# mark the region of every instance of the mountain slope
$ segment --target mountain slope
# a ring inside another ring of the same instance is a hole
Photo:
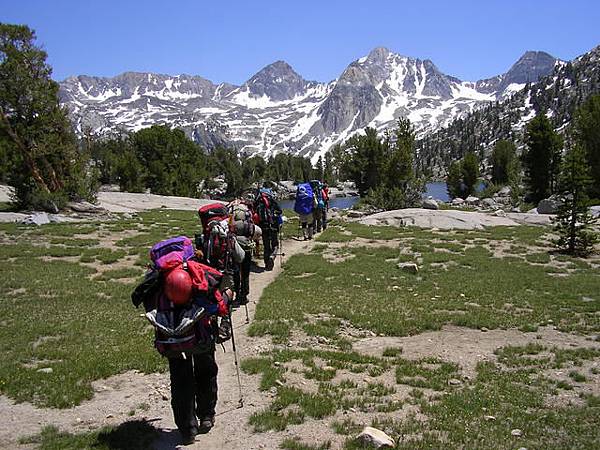
[[[570,62],[557,64],[551,74],[543,77],[536,83],[528,84],[509,98],[499,103],[489,105],[454,121],[445,128],[440,129],[424,137],[417,143],[422,168],[435,168],[434,174],[442,175],[445,169],[451,161],[461,158],[468,151],[478,151],[481,157],[485,157],[497,139],[508,139],[522,146],[525,126],[538,112],[545,112],[557,130],[563,132],[567,130],[576,109],[591,95],[600,93],[600,45],[589,52]]]
[[[278,61],[262,69],[241,86],[226,84],[217,85],[201,77],[184,75],[175,76],[129,72],[110,78],[81,76],[69,78],[61,83],[61,102],[67,106],[78,133],[104,133],[119,130],[136,130],[156,124],[166,124],[184,129],[188,135],[207,148],[219,145],[234,146],[243,154],[265,156],[284,151],[316,158],[336,143],[342,142],[355,132],[370,126],[382,131],[394,125],[397,117],[409,117],[421,135],[447,125],[455,119],[514,93],[524,86],[523,80],[532,80],[549,73],[558,60],[542,52],[527,52],[507,73],[487,80],[468,82],[443,74],[432,62],[398,55],[385,48],[376,48],[366,56],[351,63],[337,79],[327,84],[305,80],[283,61]]]

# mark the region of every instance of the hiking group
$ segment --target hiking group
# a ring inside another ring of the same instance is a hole
[[[317,180],[313,180],[303,183],[297,185],[294,209],[298,215],[304,241],[312,239],[315,232],[320,232],[326,229],[327,225],[327,213],[329,206],[329,191],[327,183]]]
[[[160,354],[168,358],[171,386],[171,404],[175,422],[184,445],[193,443],[197,434],[206,433],[214,426],[217,397],[217,378],[218,368],[215,358],[216,345],[231,339],[237,372],[241,407],[243,403],[233,328],[231,320],[232,309],[247,304],[250,291],[249,279],[253,256],[257,251],[262,236],[264,270],[272,270],[279,251],[279,235],[283,221],[282,211],[271,190],[265,187],[260,189],[251,200],[238,199],[228,204],[211,203],[201,207],[198,212],[202,230],[192,239],[185,236],[174,237],[155,244],[150,251],[151,264],[143,282],[138,285],[132,294],[132,301],[136,307],[143,304],[147,318],[155,329],[154,345]],[[246,306],[246,319],[248,322],[248,311]]]

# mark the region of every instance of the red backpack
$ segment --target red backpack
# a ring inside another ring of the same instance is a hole
[[[232,244],[230,233],[230,215],[226,205],[219,203],[212,203],[199,208],[198,213],[202,226],[202,235],[197,237],[196,245],[202,250],[203,256],[203,262],[212,267],[222,271],[226,270],[229,263],[228,258],[230,254]]]

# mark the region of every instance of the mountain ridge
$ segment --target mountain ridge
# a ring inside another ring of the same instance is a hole
[[[76,129],[79,133],[90,132],[100,134],[118,131],[133,131],[159,123],[181,128],[196,141],[208,148],[218,145],[233,146],[243,154],[267,157],[281,151],[317,158],[331,147],[367,126],[371,126],[381,131],[393,126],[398,117],[409,117],[421,135],[447,125],[454,119],[514,92],[516,83],[507,83],[507,75],[516,65],[524,73],[539,76],[560,60],[542,52],[527,52],[505,73],[488,80],[464,81],[441,72],[432,61],[409,57],[395,53],[384,47],[376,47],[363,57],[351,62],[337,79],[327,83],[306,80],[285,61],[279,60],[264,67],[239,86],[228,83],[216,83],[197,75],[171,75],[142,72],[125,72],[114,77],[95,77],[83,75],[68,78],[60,83],[60,101],[67,106]]]

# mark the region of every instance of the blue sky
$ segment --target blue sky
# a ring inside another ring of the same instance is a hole
[[[383,46],[403,55],[432,60],[443,72],[467,80],[476,80],[505,72],[526,50],[542,50],[562,59],[571,59],[600,44],[600,0],[501,1],[489,0],[472,1],[454,0],[405,1],[351,0],[210,1],[46,0],[0,0],[0,22],[26,24],[37,31],[38,42],[46,49],[57,81],[72,75],[112,76],[125,71],[148,71],[171,74],[187,73],[202,76],[216,82],[242,83],[267,64],[280,59],[289,62],[300,75],[309,80],[328,81],[337,77],[350,62],[366,54],[374,47]]]

